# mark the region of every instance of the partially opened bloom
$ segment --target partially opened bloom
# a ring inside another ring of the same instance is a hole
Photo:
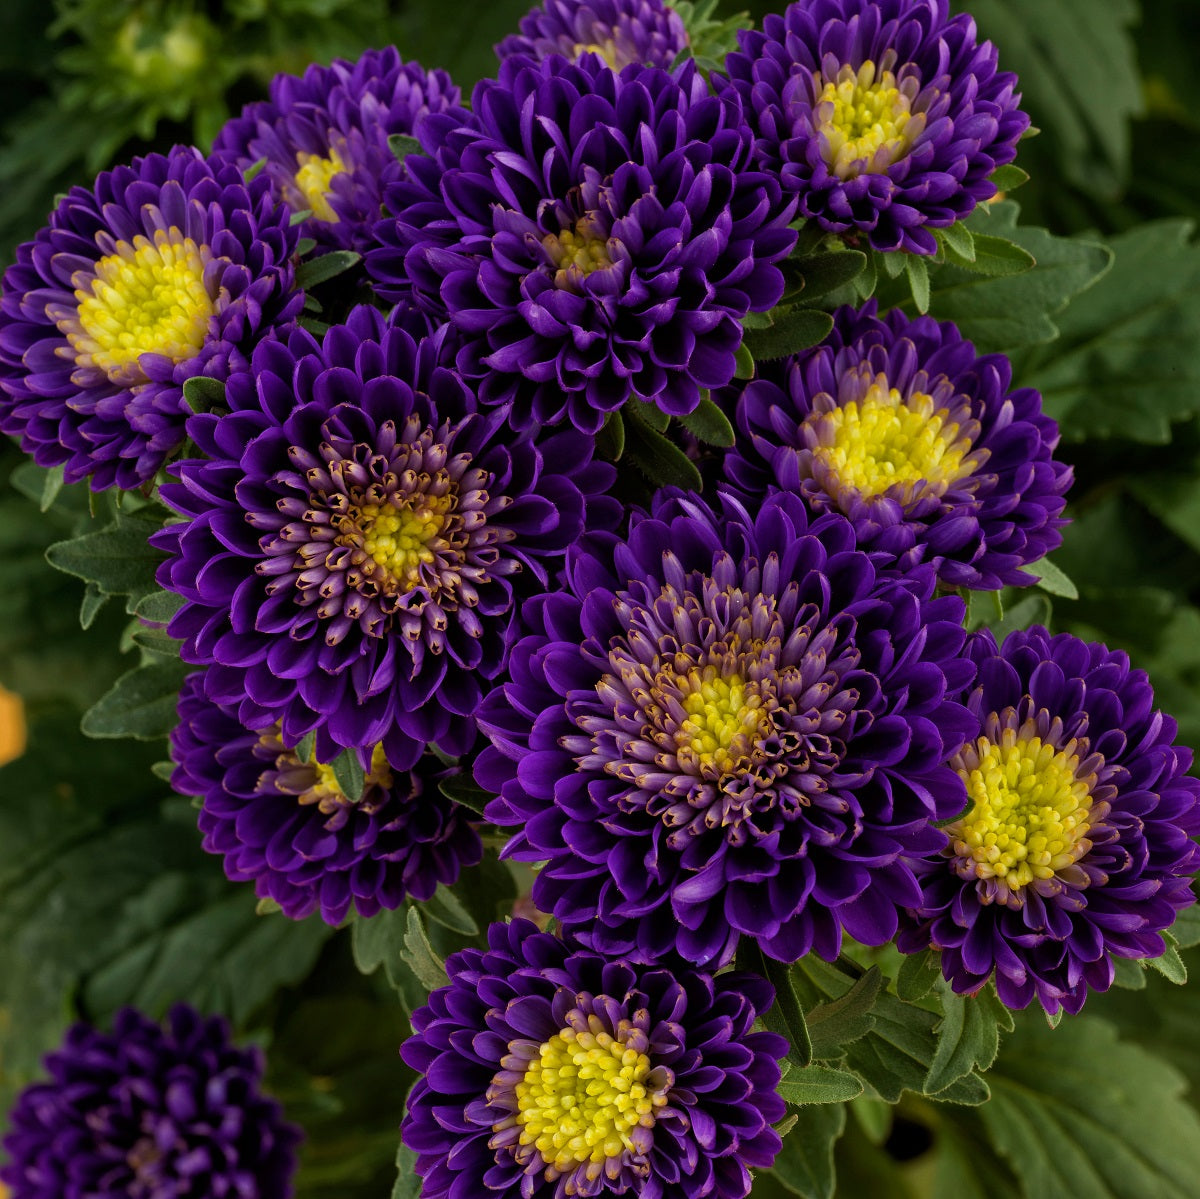
[[[751,140],[737,96],[714,97],[692,63],[675,73],[634,65],[616,74],[595,55],[586,55],[575,65],[558,55],[536,64],[521,56],[502,63],[499,81],[484,80],[474,91],[471,123],[456,126],[450,117],[430,116],[416,131],[429,155],[408,158],[409,179],[393,185],[366,264],[380,294],[395,299],[410,297],[451,322],[463,338],[457,365],[477,386],[481,404],[505,407],[515,430],[567,420],[590,435],[625,401],[640,397],[675,415],[694,411],[705,388],[722,386],[733,377],[745,313],[771,308],[784,291],[778,263],[796,242],[776,179],[750,165]]]
[[[773,1033],[752,1031],[753,1022],[772,1005],[773,988],[757,975],[646,968],[608,959],[538,930],[527,920],[490,926],[487,952],[469,948],[448,958],[449,983],[413,1014],[414,1036],[401,1047],[404,1060],[423,1075],[412,1090],[401,1136],[416,1154],[424,1199],[466,1195],[504,1199],[563,1199],[567,1196],[627,1195],[653,1199],[687,1196],[740,1199],[751,1191],[750,1168],[769,1168],[782,1144],[771,1123],[783,1117],[784,1105],[775,1092],[788,1042]]]
[[[509,681],[485,700],[479,721],[493,743],[476,764],[476,779],[501,796],[487,807],[490,820],[516,831],[505,852],[519,860],[549,860],[534,882],[533,900],[598,951],[653,961],[674,950],[697,964],[728,962],[742,934],[778,960],[795,961],[814,948],[826,958],[837,955],[843,930],[872,945],[892,938],[898,911],[919,894],[908,855],[937,851],[944,838],[929,822],[961,811],[964,786],[944,762],[978,726],[951,696],[971,679],[972,667],[960,656],[962,604],[956,597],[935,598],[933,569],[917,566],[902,580],[879,578],[868,555],[856,550],[853,526],[838,513],[811,519],[798,497],[777,493],[751,514],[727,494],[718,513],[697,498],[667,493],[649,514],[634,514],[627,545],[608,535],[592,538],[571,558],[565,590],[525,603],[522,620],[529,633],[513,649]]]
[[[184,381],[199,374],[221,380],[246,365],[251,349],[266,332],[290,322],[300,311],[304,296],[294,288],[292,257],[298,236],[286,207],[275,202],[265,178],[246,184],[235,166],[210,164],[195,148],[176,147],[165,156],[155,153],[99,175],[92,189],[74,187],[33,241],[21,245],[0,286],[0,430],[19,438],[23,449],[43,466],[63,465],[68,482],[92,476],[92,488],[140,486],[150,480],[182,440],[189,410],[182,397]]]
[[[1152,958],[1164,952],[1162,933],[1193,900],[1189,876],[1200,867],[1200,846],[1190,839],[1200,833],[1200,782],[1186,774],[1193,754],[1174,743],[1176,722],[1158,711],[1145,672],[1131,670],[1126,654],[1075,637],[1035,628],[1010,634],[999,650],[989,631],[973,635],[968,648],[980,671],[968,705],[982,723],[982,734],[950,760],[967,787],[972,807],[948,829],[949,843],[917,865],[924,897],[898,944],[910,953],[930,945],[941,951],[942,971],[958,993],[973,993],[994,977],[1001,1002],[1021,1009],[1036,999],[1050,1012],[1080,1010],[1089,990],[1107,990],[1114,977],[1114,958]]]
[[[460,92],[444,70],[427,71],[416,63],[404,63],[394,46],[380,51],[368,50],[355,62],[338,59],[327,67],[313,64],[299,77],[280,73],[271,82],[268,100],[250,104],[221,130],[214,143],[213,155],[246,169],[265,158],[263,169],[280,197],[295,211],[311,211],[301,231],[326,248],[366,249],[386,186],[403,175],[403,166],[389,146],[390,135],[411,135],[417,121],[428,112],[453,112],[465,118]]]
[[[467,751],[475,737],[474,714],[486,686],[502,671],[513,638],[516,598],[542,588],[584,526],[588,501],[608,487],[614,469],[592,459],[592,441],[577,432],[513,437],[501,411],[479,412],[474,395],[450,365],[447,333],[417,341],[365,306],[317,342],[303,330],[259,347],[250,370],[229,381],[229,414],[194,416],[188,431],[207,458],[179,463],[179,481],[161,488],[163,500],[184,518],[152,539],[169,554],[158,581],[186,601],[169,625],[186,662],[208,666],[204,686],[210,699],[235,708],[241,723],[259,732],[278,725],[287,746],[315,731],[317,758],[328,763],[344,747],[359,749],[365,767],[380,741],[392,769],[407,770],[431,741],[453,756]]]
[[[276,901],[286,916],[298,919],[318,910],[323,921],[337,926],[352,907],[362,917],[397,908],[407,898],[429,900],[439,884],[454,884],[462,867],[479,863],[483,850],[468,811],[445,797],[438,787],[456,771],[427,756],[409,770],[392,769],[381,745],[374,748],[361,793],[347,796],[331,767],[311,756],[307,762],[283,742],[276,727],[258,733],[244,728],[231,711],[205,698],[200,674],[187,678],[179,702],[180,723],[172,735],[172,754],[177,764],[171,783],[179,794],[199,797],[204,801],[198,817],[206,851],[224,856],[227,875],[235,881],[254,881],[258,896]]]
[[[669,69],[689,43],[688,34],[680,15],[662,0],[545,0],[520,20],[520,34],[509,35],[495,49],[501,59],[523,54],[539,61],[555,53],[574,60],[584,53],[596,53],[616,70],[635,63]]]
[[[966,13],[951,17],[949,0],[797,0],[781,15],[766,15],[762,31],[740,31],[739,50],[727,56],[726,69],[733,89],[743,98],[761,164],[779,175],[786,191],[799,197],[799,213],[836,233],[864,236],[876,250],[934,254],[938,246],[930,229],[951,225],[997,192],[989,177],[997,166],[1011,162],[1030,119],[1019,108],[1015,74],[997,71],[997,49],[989,42],[977,43],[975,22]]]
[[[1061,545],[1062,512],[1073,471],[1052,456],[1060,438],[1057,423],[1043,414],[1039,393],[1027,388],[1011,390],[1011,363],[1002,355],[979,356],[953,325],[924,317],[912,320],[896,309],[878,319],[873,302],[864,309],[841,308],[826,342],[779,365],[781,384],[760,378],[746,386],[737,404],[738,443],[725,459],[726,474],[753,505],[773,486],[800,493],[814,511],[841,511],[853,521],[862,547],[894,555],[901,570],[920,560],[932,562],[946,585],[990,589],[1031,583],[1033,577],[1021,571]]]
[[[288,1199],[300,1130],[284,1121],[280,1106],[259,1091],[264,1062],[258,1049],[237,1049],[222,1018],[205,1018],[187,1005],[173,1007],[165,1028],[129,1007],[118,1013],[111,1036],[80,1023],[69,1031],[62,1047],[45,1058],[50,1080],[32,1084],[21,1093],[10,1115],[10,1130],[3,1143],[9,1159],[0,1169],[0,1177],[11,1189],[11,1199],[103,1199],[130,1196],[151,1199],[233,1199],[238,1196]]]

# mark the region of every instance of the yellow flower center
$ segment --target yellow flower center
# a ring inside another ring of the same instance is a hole
[[[448,490],[440,494],[421,493],[411,497],[401,506],[368,504],[358,509],[357,525],[361,535],[363,549],[401,592],[410,590],[420,584],[422,567],[432,564],[436,556],[431,544],[439,538],[455,505],[455,492]]]
[[[814,121],[821,140],[822,155],[833,173],[844,180],[865,173],[881,173],[907,153],[926,125],[924,113],[913,113],[910,108],[918,93],[917,80],[909,79],[899,84],[890,70],[880,70],[869,60],[856,70],[848,65],[842,66],[834,80],[827,81],[818,71],[815,82],[820,91],[814,111]]]
[[[585,1027],[568,1027],[541,1045],[538,1057],[530,1063],[522,1081],[515,1085],[520,1146],[534,1146],[549,1168],[562,1174],[589,1162],[598,1164],[636,1148],[629,1134],[634,1128],[653,1126],[656,1109],[666,1104],[666,1096],[646,1084],[653,1067],[647,1055],[625,1046],[605,1030],[601,1021],[591,1014]]]
[[[708,768],[722,774],[733,772],[748,759],[756,740],[765,734],[768,718],[757,687],[735,674],[722,678],[716,666],[693,667],[681,682],[681,704],[687,716],[679,728],[677,757],[682,767]]]
[[[313,218],[330,223],[335,223],[340,219],[328,200],[333,178],[347,169],[346,163],[335,148],[331,148],[329,155],[325,157],[303,152],[296,153],[299,167],[295,175],[296,187],[302,198],[304,206],[311,210]]]
[[[947,830],[953,850],[962,864],[959,874],[973,874],[978,880],[997,880],[996,901],[1020,907],[1020,889],[1038,880],[1048,881],[1068,870],[1092,847],[1088,838],[1095,774],[1080,777],[1075,741],[1062,750],[1036,736],[1023,735],[1013,728],[1005,728],[998,743],[982,736],[951,763],[966,784],[973,807]]]
[[[27,732],[23,702],[20,697],[0,686],[0,766],[4,766],[22,756],[26,748]],[[0,1199],[4,1198],[0,1190]]]
[[[558,235],[547,235],[543,240],[543,245],[558,268],[555,277],[555,285],[562,289],[578,290],[579,280],[595,271],[612,265],[606,240],[593,232],[593,225],[586,216],[578,221],[573,229],[563,229]]]
[[[572,53],[573,58],[578,59],[582,54],[590,52],[599,55],[613,70],[619,70],[622,64],[618,60],[618,51],[614,40],[610,38],[601,43],[577,43],[573,46]]]
[[[137,234],[132,243],[116,242],[115,252],[100,259],[85,284],[76,274],[77,310],[60,323],[81,365],[91,364],[103,370],[115,382],[126,384],[145,380],[138,363],[143,354],[154,353],[180,363],[195,356],[203,347],[217,303],[205,288],[204,273],[212,252],[173,228],[155,231],[153,241]]]
[[[951,484],[971,473],[976,463],[970,456],[972,442],[927,393],[913,392],[905,397],[880,374],[861,401],[854,401],[811,415],[806,422],[814,437],[813,460],[837,480],[839,487],[868,499],[886,494],[904,504],[919,494],[941,496]]]

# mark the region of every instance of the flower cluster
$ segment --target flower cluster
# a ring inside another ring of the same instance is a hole
[[[1059,545],[1071,472],[1043,404],[999,353],[981,355],[952,323],[841,305],[821,345],[787,339],[825,316],[793,306],[868,294],[865,279],[919,280],[976,235],[939,235],[993,195],[1027,123],[1015,81],[947,0],[795,0],[708,75],[714,23],[660,0],[545,0],[499,46],[468,108],[446,72],[404,62],[393,47],[280,77],[220,133],[211,156],[178,146],[72,189],[0,284],[0,426],[66,479],[141,491],[137,516],[170,513],[149,537],[186,676],[171,744],[174,788],[198,800],[201,841],[290,919],[367,919],[405,906],[406,984],[440,979],[442,956],[472,938],[451,894],[429,909],[451,922],[419,928],[420,904],[478,864],[489,836],[504,858],[537,867],[515,911],[549,913],[554,934],[521,918],[475,930],[475,946],[449,953],[445,985],[414,1005],[403,1056],[418,1075],[402,1130],[427,1199],[743,1199],[781,1148],[776,980],[809,952],[834,961],[846,942],[938,952],[950,986],[1077,1012],[1117,961],[1159,955],[1200,863],[1200,785],[1147,683],[1120,652],[1045,630],[968,634],[960,594],[1033,583]],[[283,1199],[298,1135],[260,1093],[261,1060],[228,1044],[228,1029],[183,1007],[165,1030],[127,1009],[110,1036],[79,1026],[17,1104],[0,1175],[16,1199]],[[812,254],[871,269],[837,294],[813,287]]]
[[[518,920],[488,929],[486,951],[467,949],[446,961],[450,982],[413,1015],[414,1037],[403,1045],[403,1058],[422,1075],[410,1097],[403,1138],[415,1151],[425,1199],[464,1195],[561,1199],[572,1195],[633,1194],[650,1199],[682,1194],[740,1199],[751,1191],[749,1167],[769,1167],[781,1145],[771,1123],[783,1117],[784,1105],[775,1092],[787,1041],[770,1032],[752,1032],[753,1023],[772,1003],[771,987],[754,975],[639,967],[600,956]]]
[[[1057,424],[1042,413],[1040,396],[1030,389],[1010,390],[1011,364],[1002,355],[979,356],[953,325],[926,318],[911,320],[895,309],[879,319],[873,302],[863,309],[842,308],[835,315],[835,328],[823,344],[776,367],[783,386],[765,379],[748,384],[737,403],[738,444],[725,459],[726,476],[750,498],[774,486],[800,493],[813,511],[840,511],[853,521],[861,546],[893,555],[901,571],[922,560],[933,563],[945,585],[990,589],[1031,584],[1033,578],[1021,570],[1061,545],[1062,512],[1073,472],[1051,456],[1060,439]]]
[[[1015,158],[1017,142],[1030,124],[1018,106],[1015,75],[997,70],[997,53],[992,43],[977,44],[974,21],[966,14],[950,17],[948,0],[795,0],[782,15],[767,15],[762,31],[739,32],[740,49],[727,58],[728,86],[742,97],[755,132],[755,155],[799,201],[799,213],[833,232],[866,239],[876,250],[934,254],[938,245],[930,229],[949,226],[995,195],[991,172]]]
[[[258,1050],[240,1050],[231,1044],[226,1023],[181,1005],[172,1009],[165,1029],[131,1008],[119,1012],[111,1036],[80,1023],[69,1031],[62,1047],[45,1059],[49,1078],[23,1090],[10,1114],[11,1128],[3,1143],[10,1160],[0,1168],[0,1179],[12,1189],[12,1199],[74,1199],[125,1196],[153,1199],[207,1199],[238,1196],[289,1199],[299,1130],[283,1121],[280,1106],[259,1091],[263,1060]]]
[[[999,997],[1008,1007],[1023,1008],[1037,998],[1048,1012],[1079,1012],[1089,989],[1105,990],[1112,984],[1115,958],[1157,957],[1165,950],[1161,934],[1193,900],[1189,878],[1200,866],[1200,781],[1187,775],[1193,754],[1175,743],[1176,723],[1156,710],[1146,673],[1131,669],[1126,654],[1067,635],[1036,628],[1011,634],[999,649],[989,631],[974,635],[967,651],[979,668],[968,706],[981,723],[981,735],[950,760],[965,783],[973,806],[947,830],[948,845],[917,865],[923,898],[898,943],[910,953],[931,945],[941,951],[942,970],[957,992],[973,993],[994,977]]]

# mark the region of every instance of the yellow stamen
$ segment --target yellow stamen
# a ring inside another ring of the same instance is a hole
[[[613,70],[619,70],[623,63],[618,61],[618,51],[614,40],[610,38],[601,43],[577,43],[573,46],[572,53],[573,58],[578,59],[582,54],[590,52],[599,55]]]
[[[311,153],[297,152],[299,168],[295,175],[295,184],[303,200],[304,206],[310,209],[315,219],[334,224],[340,219],[328,200],[333,178],[348,168],[336,148],[332,148],[327,158]]]
[[[630,1135],[633,1128],[653,1126],[656,1109],[666,1104],[666,1096],[646,1085],[652,1069],[649,1057],[617,1041],[593,1014],[585,1027],[568,1027],[541,1045],[538,1058],[531,1062],[521,1082],[515,1085],[520,1146],[533,1146],[551,1169],[563,1173],[590,1162],[598,1164],[634,1148]]]
[[[318,782],[299,797],[300,804],[321,803],[323,811],[329,811],[331,803],[338,806],[347,803],[358,803],[363,796],[347,796],[338,781],[332,765],[313,762]],[[372,754],[370,769],[364,780],[364,793],[377,786],[389,791],[395,783],[382,743],[375,745]]]
[[[1072,867],[1088,850],[1094,776],[1079,777],[1080,762],[1074,741],[1063,751],[1038,737],[1005,727],[998,744],[983,736],[952,763],[966,784],[973,806],[964,817],[947,828],[953,850],[968,872],[981,880],[998,880],[997,900],[1019,906],[1019,890],[1037,880],[1048,881]]]
[[[586,217],[578,221],[573,229],[564,229],[557,235],[547,235],[542,241],[553,262],[559,267],[555,277],[556,286],[568,290],[577,290],[580,279],[598,270],[612,265],[606,240],[594,233],[591,221]]]
[[[844,180],[865,173],[881,173],[906,154],[925,127],[925,113],[913,113],[910,108],[918,93],[917,80],[908,79],[899,84],[890,70],[878,70],[875,63],[869,60],[857,69],[843,65],[834,80],[828,80],[818,71],[815,82],[820,91],[814,111],[814,121],[821,140],[822,155],[833,173]]]
[[[19,696],[0,687],[0,767],[22,756],[26,746],[27,731],[23,703]],[[1,1192],[0,1199],[4,1199]]]
[[[868,498],[886,494],[904,504],[919,494],[940,496],[954,482],[970,474],[975,466],[969,438],[928,395],[917,391],[905,397],[880,374],[860,401],[854,401],[811,415],[806,422],[817,444],[813,447],[813,460],[835,477],[839,487]]]
[[[60,322],[80,365],[93,365],[105,371],[113,381],[126,384],[145,380],[138,363],[143,354],[152,353],[180,362],[194,357],[203,346],[217,305],[205,287],[204,272],[212,254],[207,246],[199,246],[174,227],[155,231],[152,241],[138,234],[131,243],[118,242],[114,252],[95,263],[94,277],[76,278],[77,311]]]
[[[357,522],[364,550],[401,591],[409,591],[421,581],[421,567],[432,564],[436,557],[432,544],[442,534],[448,515],[455,507],[456,497],[452,490],[442,494],[418,493],[401,506],[368,504],[358,510]]]
[[[731,773],[739,761],[747,758],[756,739],[765,733],[767,718],[758,690],[736,674],[721,678],[716,666],[711,664],[701,668],[693,668],[680,681],[682,692],[681,703],[688,716],[680,725],[678,758],[682,767],[692,763],[701,769],[707,767],[719,773]]]

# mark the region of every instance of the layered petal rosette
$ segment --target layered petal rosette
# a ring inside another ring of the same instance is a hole
[[[379,742],[393,770],[409,770],[430,741],[452,756],[466,752],[475,738],[474,715],[484,689],[502,672],[515,631],[517,597],[542,589],[584,526],[589,499],[599,511],[614,502],[597,498],[612,481],[613,468],[593,460],[591,440],[574,432],[513,437],[502,411],[479,412],[475,396],[451,367],[447,330],[419,342],[365,306],[317,343],[306,331],[259,346],[249,371],[229,380],[229,414],[193,417],[188,431],[207,458],[181,462],[178,482],[162,487],[162,499],[184,518],[152,538],[170,556],[159,570],[159,583],[185,600],[169,626],[185,661],[206,666],[205,693],[256,732],[278,725],[286,746],[315,731],[317,760],[331,762],[343,747],[358,749],[365,767]]]
[[[522,617],[529,632],[513,649],[509,681],[485,700],[479,721],[493,743],[477,760],[476,779],[501,797],[488,806],[489,820],[515,831],[505,853],[520,860],[547,861],[534,883],[533,901],[597,951],[655,962],[674,950],[693,963],[725,963],[744,934],[777,960],[795,961],[813,949],[829,959],[837,955],[843,931],[874,946],[895,935],[898,906],[910,906],[918,891],[909,855],[937,851],[945,837],[929,823],[961,811],[964,784],[944,763],[978,724],[951,696],[972,680],[973,666],[961,656],[963,604],[957,597],[934,598],[935,573],[918,565],[902,579],[881,578],[840,513],[811,518],[798,497],[780,493],[765,500],[753,516],[727,493],[718,514],[696,497],[665,493],[650,514],[634,514],[626,545],[607,534],[590,539],[570,560],[564,590],[526,602]]]
[[[615,71],[634,63],[668,69],[689,45],[688,33],[679,14],[662,0],[546,0],[520,20],[520,33],[507,36],[495,49],[501,60],[521,54],[539,61],[555,54],[576,60],[584,53],[598,54]]]
[[[238,1196],[289,1199],[300,1130],[284,1121],[280,1106],[259,1091],[264,1061],[258,1049],[237,1049],[222,1018],[206,1018],[181,1004],[170,1011],[165,1029],[130,1007],[118,1013],[111,1036],[80,1023],[69,1031],[61,1048],[46,1057],[49,1080],[32,1084],[20,1094],[12,1111],[4,1147],[9,1160],[0,1170],[12,1199],[98,1199],[121,1196],[157,1199],[213,1199]]]
[[[417,63],[404,63],[394,46],[379,51],[369,50],[354,62],[338,59],[327,67],[313,64],[300,76],[279,74],[271,82],[268,100],[250,104],[221,130],[214,143],[213,156],[233,162],[245,170],[260,160],[277,193],[294,211],[311,211],[301,230],[323,247],[364,251],[370,242],[371,227],[378,219],[385,187],[403,175],[404,167],[389,147],[390,135],[411,135],[417,121],[428,112],[451,112],[464,119],[460,92],[444,70],[427,71]]]
[[[648,968],[608,959],[538,930],[526,919],[490,926],[487,952],[469,947],[446,960],[449,979],[412,1017],[414,1036],[400,1049],[405,1061],[420,1072],[402,1128],[403,1142],[416,1152],[424,1199],[471,1195],[501,1199],[564,1199],[568,1196],[636,1195],[641,1199],[664,1199],[680,1195],[740,1199],[751,1191],[750,1169],[770,1167],[782,1143],[771,1125],[785,1114],[776,1091],[786,1040],[751,1027],[773,1002],[773,988],[757,975]]]
[[[198,817],[206,851],[224,856],[226,874],[234,881],[254,881],[258,896],[276,901],[286,916],[300,920],[316,910],[327,924],[338,926],[352,908],[362,917],[397,908],[407,898],[429,900],[439,884],[454,884],[462,867],[478,864],[483,850],[469,811],[445,797],[438,786],[457,772],[432,757],[422,758],[411,770],[393,770],[381,745],[374,749],[361,793],[347,796],[332,768],[285,745],[276,728],[256,732],[243,727],[232,712],[204,696],[201,675],[193,674],[186,680],[179,703],[180,723],[172,735],[172,755],[177,764],[171,783],[177,792],[204,800]]]
[[[92,189],[73,187],[34,240],[21,245],[0,286],[0,431],[11,434],[43,466],[63,465],[68,483],[90,476],[93,489],[138,487],[150,480],[183,439],[188,409],[182,394],[184,381],[196,375],[220,379],[245,366],[252,348],[266,332],[290,323],[303,306],[303,294],[295,289],[292,259],[298,236],[286,207],[274,202],[267,179],[246,183],[237,167],[209,163],[195,148],[177,147],[165,156],[155,153],[99,175]]]
[[[676,415],[694,411],[704,389],[729,383],[742,337],[741,316],[773,307],[784,290],[778,263],[796,242],[776,179],[750,166],[751,139],[736,96],[714,97],[691,63],[673,76],[660,69],[629,65],[618,76],[593,54],[575,64],[557,55],[535,65],[521,56],[502,63],[499,81],[484,80],[474,91],[472,122],[455,127],[452,118],[431,116],[416,131],[429,155],[408,158],[409,178],[388,189],[387,218],[375,228],[379,246],[367,255],[367,267],[382,295],[415,301],[451,321],[464,340],[457,365],[477,382],[481,405],[509,407],[509,420],[517,430],[568,420],[584,432],[596,433],[609,413],[636,396]]]
[[[974,19],[965,14],[952,17],[948,0],[797,0],[781,15],[766,15],[762,31],[739,31],[739,50],[727,56],[728,85],[743,98],[760,162],[780,178],[786,191],[799,197],[799,213],[835,233],[864,237],[876,250],[934,254],[938,248],[930,229],[951,225],[997,193],[989,178],[996,167],[1011,162],[1030,118],[1017,107],[1016,75],[999,71],[996,48],[989,42],[977,43]]]
[[[908,953],[931,946],[941,951],[942,971],[957,993],[972,994],[994,977],[999,999],[1009,1008],[1024,1008],[1036,998],[1049,1013],[1080,1011],[1089,989],[1103,991],[1114,981],[1114,958],[1154,958],[1164,951],[1163,933],[1194,900],[1189,878],[1200,866],[1200,781],[1188,776],[1192,752],[1175,744],[1176,722],[1156,709],[1146,673],[1131,669],[1126,653],[1037,627],[1008,635],[1000,649],[988,630],[973,635],[967,648],[979,671],[968,705],[982,723],[981,735],[950,760],[966,784],[972,807],[946,830],[950,843],[918,864],[923,901],[897,942]]]
[[[725,459],[726,476],[754,505],[773,486],[800,493],[814,511],[840,511],[852,520],[863,548],[890,553],[902,570],[921,560],[934,563],[944,584],[985,590],[1030,584],[1034,578],[1022,570],[1061,545],[1065,494],[1072,481],[1072,469],[1052,457],[1059,440],[1058,424],[1042,413],[1040,394],[1028,388],[1011,390],[1011,363],[1002,355],[979,356],[953,325],[924,317],[912,320],[896,309],[879,318],[873,301],[861,311],[844,307],[835,314],[835,328],[823,344],[779,364],[774,381],[759,378],[745,387],[737,404],[738,442]]]

